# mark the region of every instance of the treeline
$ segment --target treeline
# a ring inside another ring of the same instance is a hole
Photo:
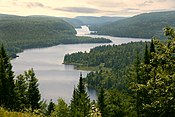
[[[174,46],[175,38],[175,32],[171,27],[166,27],[164,30],[167,41],[165,42],[160,42],[157,38],[152,39],[151,43],[147,43],[144,47],[144,51],[142,52],[143,56],[139,56],[139,51],[136,51],[135,56],[135,62],[121,69],[119,68],[108,70],[103,69],[103,67],[98,71],[89,73],[85,80],[88,86],[92,87],[97,89],[99,93],[98,98],[98,106],[101,113],[103,117],[114,117],[118,116],[123,117],[131,117],[135,116],[142,117],[162,117],[166,116],[170,117],[174,117],[175,110],[174,105],[175,100],[174,89],[175,86],[174,81],[175,81],[174,77],[175,61],[174,52],[175,44]]]
[[[64,58],[64,63],[66,64],[83,65],[81,66],[93,67],[100,66],[108,68],[117,69],[123,68],[126,66],[130,65],[134,62],[136,57],[136,53],[138,52],[139,56],[143,58],[144,53],[143,55],[145,44],[147,43],[141,42],[131,42],[131,43],[119,45],[105,45],[96,47],[92,49],[91,49],[89,53],[85,52],[79,52],[71,54],[66,54]]]
[[[104,35],[109,35],[119,37],[124,37],[139,38],[143,38],[150,39],[153,37],[151,36],[156,36],[158,38],[163,39],[164,37],[162,33],[162,29],[166,26],[170,26],[170,25],[174,27],[175,25],[174,21],[175,17],[175,11],[167,11],[165,12],[158,12],[146,13],[138,15],[128,18],[117,21],[99,26],[90,26],[90,30],[95,31],[97,31],[97,34]]]
[[[39,16],[31,16],[23,17],[19,16],[3,15],[4,14],[0,15],[0,23],[1,21],[0,28],[0,43],[3,43],[4,45],[7,49],[9,55],[13,57],[15,57],[17,52],[20,52],[24,50],[24,49],[35,48],[45,47],[52,46],[60,44],[65,44],[86,43],[106,43],[111,42],[110,40],[100,39],[95,39],[88,37],[77,37],[75,36],[76,32],[73,26],[59,18],[55,17]]]

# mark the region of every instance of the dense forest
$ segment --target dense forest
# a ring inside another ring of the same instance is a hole
[[[59,18],[55,17],[39,16],[30,16],[24,17],[11,15],[7,15],[1,14],[0,17],[0,23],[1,21],[0,28],[0,43],[3,43],[7,50],[10,55],[14,57],[17,52],[20,52],[25,49],[31,48],[35,48],[51,46],[61,44],[65,44],[84,43],[107,43],[112,41],[102,38],[98,39],[94,39],[89,37],[76,37],[76,32],[73,26]]]
[[[81,26],[85,25],[81,20],[74,18],[60,17],[62,19],[70,24],[74,27],[77,28],[81,28]]]
[[[139,53],[139,46],[144,42],[139,42],[135,44],[131,43],[118,46],[109,46],[109,49],[117,50],[123,46],[136,48],[134,54],[135,52],[135,60],[129,64],[125,61],[122,62],[126,65],[122,67],[117,68],[113,68],[113,66],[107,66],[111,69],[102,69],[106,67],[101,65],[101,68],[93,72],[89,73],[86,78],[82,78],[82,74],[80,73],[79,83],[74,89],[71,100],[69,104],[65,103],[64,99],[60,98],[56,104],[52,102],[52,99],[48,104],[45,100],[41,100],[41,96],[38,87],[39,84],[33,69],[31,69],[15,77],[12,70],[12,66],[7,55],[5,50],[3,46],[1,46],[0,53],[0,105],[0,111],[1,115],[10,116],[34,116],[67,117],[118,117],[163,117],[167,116],[170,117],[174,117],[175,109],[174,107],[175,97],[174,89],[175,85],[174,73],[175,67],[175,59],[174,55],[175,51],[175,33],[174,29],[170,27],[166,27],[164,30],[167,40],[166,42],[162,42],[155,38],[154,37],[150,43],[143,43],[144,49]],[[90,87],[97,88],[98,92],[98,97],[97,101],[90,102],[89,96],[86,91],[85,84]],[[104,46],[95,48],[94,53],[96,52],[101,55],[100,50],[103,51]],[[132,48],[130,48],[129,54],[132,52]]]
[[[173,74],[175,68],[174,64],[175,60],[174,56],[174,52],[175,44],[174,46],[175,38],[175,33],[173,29],[167,26],[164,30],[167,41],[165,42],[161,42],[155,38],[152,39],[151,43],[145,43],[141,45],[142,42],[136,43],[130,43],[125,45],[115,46],[105,46],[97,47],[93,49],[88,53],[74,53],[70,55],[65,55],[65,61],[69,60],[68,61],[73,64],[77,65],[88,66],[86,65],[92,66],[97,68],[96,71],[89,73],[84,80],[88,87],[96,88],[99,93],[97,105],[103,117],[114,117],[118,116],[123,117],[129,116],[148,117],[162,117],[166,116],[170,117],[174,117],[175,110],[174,105],[174,72]],[[105,62],[111,60],[112,57],[116,58],[114,62],[122,60],[119,65],[114,64],[107,66]],[[134,53],[134,59],[127,60],[126,57],[131,57]],[[89,59],[97,64],[91,65]],[[124,51],[120,56],[120,48]],[[117,53],[110,56],[109,53],[113,52]],[[95,59],[102,62],[100,63],[96,63]],[[85,56],[90,56],[91,58],[87,59]],[[106,52],[101,52],[105,48]],[[143,46],[141,47],[145,49],[140,49],[139,46]],[[128,47],[129,51],[126,51]],[[104,57],[106,61],[103,61]],[[93,53],[93,56],[90,55]],[[105,68],[108,67],[108,69]]]
[[[100,26],[90,26],[90,30],[95,31],[97,31],[97,34],[108,35],[120,37],[127,37],[138,38],[142,38],[151,39],[153,35],[154,36],[158,38],[163,39],[162,29],[166,26],[170,26],[170,24],[173,28],[175,25],[174,18],[175,20],[175,11],[169,11],[165,12],[156,12],[146,13],[138,15],[128,18],[117,21],[107,24],[103,24]]]
[[[85,25],[91,25],[89,26],[99,25],[111,23],[119,20],[125,19],[125,17],[115,17],[103,16],[99,17],[91,16],[78,16],[72,19],[76,19],[79,20]]]

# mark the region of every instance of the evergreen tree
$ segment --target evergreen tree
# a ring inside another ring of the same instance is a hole
[[[102,117],[104,117],[105,113],[105,105],[104,100],[105,102],[104,97],[104,92],[103,88],[101,88],[98,98],[98,104]]]
[[[141,101],[142,109],[142,116],[165,117],[163,116],[174,117],[175,109],[175,104],[174,106],[175,100],[175,93],[174,89],[175,85],[175,77],[174,79],[175,73],[174,74],[175,66],[175,59],[174,55],[175,51],[174,52],[175,48],[174,42],[175,44],[175,38],[174,36],[175,34],[172,28],[167,28],[169,29],[165,29],[166,36],[168,36],[169,41],[162,43],[158,40],[154,40],[154,45],[155,43],[156,50],[153,54],[150,64],[142,64],[142,68],[146,67],[145,66],[149,67],[149,73],[143,72],[143,76],[144,75],[148,73],[149,79],[145,81],[147,82],[145,83],[137,84],[137,90],[141,92],[144,92],[144,95],[141,95],[142,103]]]
[[[77,87],[78,88],[74,88],[73,95],[70,106],[71,112],[70,110],[70,114],[74,117],[86,117],[90,116],[90,100],[85,89],[85,88],[82,77],[82,73],[81,72],[80,77],[79,83]]]
[[[83,82],[82,73],[80,73],[80,77],[79,81],[78,90],[80,94],[83,94],[85,93],[85,87]],[[80,95],[80,96],[81,96],[82,95]]]
[[[141,82],[140,69],[140,63],[141,65],[140,60],[138,53],[138,50],[137,53],[135,65],[136,79],[136,81],[139,85]],[[136,105],[137,117],[140,117],[140,112],[141,108],[140,110],[141,105],[141,101],[140,96],[141,94],[138,90],[136,93]]]
[[[1,64],[0,68],[1,66],[1,71],[0,71],[1,73],[0,74],[2,74],[0,79],[2,80],[0,82],[1,86],[1,91],[3,99],[2,98],[3,102],[1,104],[5,107],[11,109],[15,108],[14,107],[15,97],[14,87],[15,89],[14,80],[14,72],[12,70],[12,66],[10,62],[10,58],[7,55],[3,45],[2,45],[0,49],[0,54]]]
[[[78,117],[77,112],[78,114],[78,93],[76,88],[74,87],[73,93],[70,106],[70,114],[75,117]]]
[[[69,107],[68,106],[62,98],[59,98],[58,100],[58,104],[56,104],[54,109],[55,111],[50,115],[53,117],[69,117]],[[70,117],[74,117],[74,115],[70,115]]]
[[[153,40],[155,39],[152,39],[150,45],[150,54],[153,52],[155,52],[155,46]]]
[[[46,115],[52,115],[50,114],[54,111],[54,107],[55,105],[52,101],[52,99],[51,99],[49,104],[48,107],[48,114]]]
[[[32,110],[32,113],[35,109],[39,109],[40,107],[39,102],[41,97],[38,87],[39,86],[37,78],[36,79],[35,74],[32,68],[31,70],[29,70],[25,72],[25,76],[29,83],[28,88],[27,94],[28,92],[27,96],[28,94],[28,99],[30,106]]]
[[[144,62],[145,64],[149,64],[150,62],[149,53],[147,43],[146,44],[145,49]]]
[[[6,77],[4,63],[4,61],[1,55],[0,57],[0,106],[5,106],[5,100],[6,102],[5,98],[6,92],[5,93],[6,82],[6,78],[5,80]]]
[[[17,111],[21,111],[27,108],[28,102],[27,96],[27,92],[28,86],[27,81],[24,75],[21,74],[16,77],[15,87],[16,97],[15,110]]]

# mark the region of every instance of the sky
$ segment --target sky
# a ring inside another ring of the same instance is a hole
[[[34,15],[44,15],[62,17],[67,17],[86,16],[125,16],[123,17],[133,16],[138,14],[151,12],[168,11],[175,10],[175,0],[0,0],[0,14],[11,14],[23,16]]]

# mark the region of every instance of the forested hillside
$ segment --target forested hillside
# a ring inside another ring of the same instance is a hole
[[[128,71],[129,73],[130,68],[134,63],[138,55],[142,60],[144,57],[144,52],[146,43],[144,42],[131,42],[131,43],[119,45],[109,45],[99,46],[92,49],[91,49],[89,53],[85,52],[79,52],[65,55],[64,59],[64,63],[67,64],[72,64],[76,66],[76,68],[81,69],[94,70],[97,72],[92,72],[87,75],[87,79],[86,80],[89,87],[92,87],[96,89],[96,90],[100,90],[100,86],[106,89],[109,89],[114,86],[121,90],[123,90],[125,86],[124,87],[125,83],[130,79],[126,79],[125,75]]]
[[[175,20],[175,11],[169,11],[167,12],[158,12],[146,13],[134,16],[133,17],[121,20],[108,24],[100,26],[91,26],[90,29],[94,31],[97,31],[97,34],[108,35],[120,37],[126,37],[141,38],[145,38],[149,39],[153,37],[151,36],[155,36],[162,39],[163,37],[162,33],[162,29],[166,26],[170,26],[174,27],[175,25],[174,18]]]
[[[102,66],[108,68],[122,68],[127,66],[133,63],[136,57],[137,50],[140,57],[143,57],[143,53],[145,45],[145,43],[143,42],[131,42],[131,43],[119,45],[105,45],[96,47],[92,49],[91,49],[89,53],[85,52],[79,52],[65,55],[64,60],[64,64],[72,64],[80,66],[94,67],[99,66],[99,67]]]
[[[102,24],[100,25],[113,22],[123,19],[125,19],[125,17],[111,17],[103,16],[99,17],[89,16],[78,16],[74,18],[77,19],[83,22],[85,26],[86,25],[99,25]]]
[[[141,42],[125,44],[118,46],[103,46],[92,49],[89,53],[78,53],[66,56],[72,58],[69,62],[77,57],[80,64],[84,61],[83,55],[94,53],[94,57],[90,56],[93,60],[100,56],[108,58],[114,56],[115,59],[119,60],[123,57],[124,61],[120,62],[124,65],[119,67],[111,65],[106,70],[104,65],[107,64],[100,59],[101,63],[91,66],[96,66],[100,65],[98,69],[94,72],[89,73],[87,77],[83,79],[81,72],[78,85],[74,88],[70,104],[67,104],[64,99],[58,98],[58,102],[54,104],[51,99],[48,105],[45,100],[41,101],[41,96],[38,88],[39,84],[33,69],[24,72],[16,77],[14,75],[10,61],[3,46],[0,49],[0,82],[0,114],[6,116],[37,116],[56,117],[54,116],[63,117],[133,117],[174,117],[175,109],[175,97],[174,93],[175,81],[174,75],[175,65],[175,55],[174,57],[175,49],[175,33],[174,29],[170,27],[166,27],[164,30],[167,41],[161,42],[154,37],[151,42],[146,44]],[[98,91],[98,97],[97,101],[90,102],[85,86],[96,88]],[[132,57],[133,51],[135,60],[124,59],[127,57]],[[120,52],[124,54],[124,56],[115,58]],[[107,55],[113,51],[118,54]],[[108,54],[104,54],[104,48]]]
[[[86,25],[80,20],[75,18],[71,18],[61,17],[61,19],[62,19],[70,24],[74,27],[76,28],[80,28],[81,26]]]
[[[59,18],[55,17],[39,16],[29,16],[25,17],[1,14],[0,17],[0,43],[4,45],[7,49],[10,54],[10,55],[14,55],[17,52],[19,52],[23,50],[23,49],[32,48],[44,47],[62,44],[83,43],[111,42],[109,40],[101,39],[93,39],[89,37],[77,37],[75,36],[76,32],[73,26]]]
[[[175,110],[174,107],[174,93],[173,89],[175,80],[173,70],[174,72],[175,64],[174,51],[175,33],[174,29],[167,27],[164,30],[166,38],[169,39],[165,42],[161,42],[155,38],[152,39],[151,43],[143,44],[140,42],[117,46],[104,46],[95,48],[90,51],[90,53],[76,53],[69,55],[65,55],[65,61],[68,60],[72,61],[76,65],[90,66],[89,62],[97,60],[101,62],[91,66],[98,66],[96,71],[89,73],[85,79],[84,79],[88,87],[91,87],[97,89],[99,93],[98,98],[98,106],[100,110],[102,117],[114,117],[118,116],[123,117],[136,117],[134,116],[143,117],[163,117],[165,116],[174,117]],[[102,60],[105,58],[110,61],[113,56],[115,61],[112,66],[108,66],[109,69],[105,69],[105,64],[107,63]],[[132,58],[132,54],[136,55],[135,56],[135,60],[129,59],[125,59],[128,57]],[[106,52],[111,54],[112,52],[117,53],[110,56],[110,54],[102,54]],[[124,51],[120,56],[120,49]],[[124,67],[119,67],[121,63]],[[89,60],[85,57],[90,56]],[[89,55],[93,53],[94,57]],[[134,46],[128,46],[130,45],[136,45]],[[103,51],[104,47],[106,51]],[[77,61],[74,61],[76,57]],[[129,63],[132,61],[131,65]],[[128,48],[129,50],[125,49]],[[135,50],[135,52],[132,51]]]

